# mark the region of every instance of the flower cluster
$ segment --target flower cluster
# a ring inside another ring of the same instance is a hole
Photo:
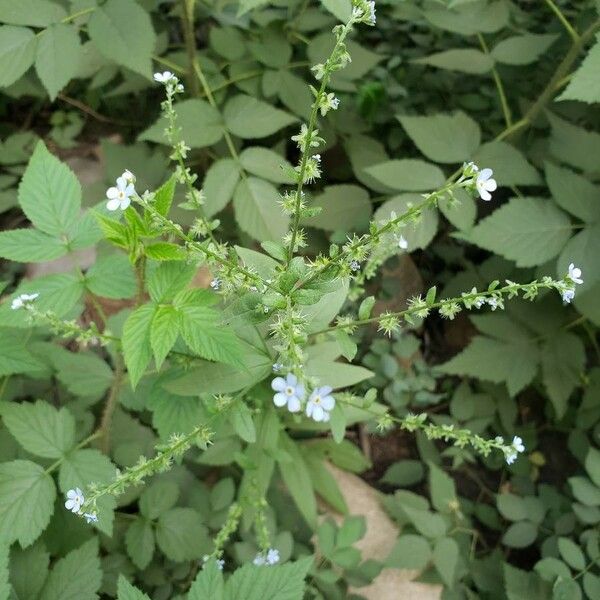
[[[519,453],[523,453],[525,451],[525,447],[522,440],[519,436],[514,436],[512,441],[511,446],[504,450],[505,454],[505,458],[506,462],[510,465],[514,463],[517,458]],[[501,443],[503,443],[503,440],[500,436],[496,439]]]
[[[261,553],[257,554],[252,563],[257,566],[270,566],[274,565],[278,563],[280,559],[280,555],[278,550],[273,548],[269,548],[266,553]]]
[[[567,274],[568,281],[564,282],[563,286],[560,290],[564,304],[569,304],[573,299],[575,295],[575,286],[583,284],[582,274],[582,270],[571,263],[568,268],[568,276]]]
[[[274,404],[278,407],[282,407],[286,406],[289,412],[296,413],[300,411],[305,397],[305,387],[294,374],[290,373],[285,378],[281,377],[277,377],[272,380],[271,385],[272,389],[276,392],[273,397]],[[317,422],[328,422],[330,419],[330,412],[335,408],[335,398],[331,395],[332,387],[328,386],[323,386],[314,389],[310,395],[305,407],[305,411],[307,416]]]
[[[22,294],[15,298],[13,300],[11,304],[11,310],[17,310],[23,307],[26,307],[40,296],[37,292],[32,294]]]

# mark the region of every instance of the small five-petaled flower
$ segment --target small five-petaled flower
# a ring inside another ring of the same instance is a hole
[[[76,514],[80,512],[81,507],[85,501],[82,490],[80,488],[76,488],[67,491],[66,495],[67,499],[65,503],[65,507],[72,512]]]
[[[257,566],[274,565],[278,563],[280,559],[280,555],[278,549],[271,548],[264,554],[260,553],[256,555],[252,563]]]
[[[297,377],[290,373],[285,378],[281,377],[274,378],[271,384],[272,389],[276,392],[273,398],[274,404],[278,407],[286,406],[290,412],[299,412],[301,408],[301,404],[305,394],[304,386],[298,382]]]
[[[519,453],[525,452],[525,447],[522,439],[518,436],[514,436],[511,446],[511,451],[506,454],[506,461],[509,465],[515,462],[517,458]]]
[[[335,407],[335,399],[331,394],[332,388],[329,386],[323,386],[315,389],[311,394],[307,403],[306,410],[307,416],[312,418],[315,422],[328,422],[330,419],[330,411]]]
[[[135,193],[135,178],[131,172],[127,170],[116,181],[116,187],[111,187],[107,190],[106,195],[108,199],[107,208],[110,211],[115,211],[119,209],[124,210],[128,208],[131,203],[131,198]]]
[[[475,184],[478,192],[482,200],[487,201],[491,200],[491,193],[497,189],[497,182],[492,178],[493,170],[488,168],[485,168],[478,172],[475,179]]]

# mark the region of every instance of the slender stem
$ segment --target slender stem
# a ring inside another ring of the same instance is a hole
[[[100,437],[100,432],[96,431],[76,445],[73,450],[78,450],[86,446],[91,442],[99,437]],[[45,474],[49,474],[55,471],[64,462],[66,455],[65,455],[53,463],[45,470]]]
[[[579,41],[579,35],[576,31],[571,25],[566,18],[562,12],[554,2],[553,0],[544,0],[549,7],[555,14],[562,24],[569,35],[575,43]]]
[[[512,123],[511,111],[507,99],[502,81],[497,70],[494,65],[492,68],[492,74],[498,93],[502,110],[507,128],[511,127]],[[478,33],[478,38],[483,51],[489,56],[489,49],[482,34]]]
[[[97,7],[88,7],[90,8],[83,9],[66,17],[60,22],[65,24],[75,20],[80,17],[84,16],[95,11]]]
[[[187,79],[191,93],[194,97],[198,96],[200,91],[197,78],[194,73],[194,64],[196,61],[196,54],[197,52],[195,34],[195,25],[194,12],[196,0],[181,0],[182,8],[182,21],[186,50],[188,61]]]
[[[513,284],[492,290],[466,294],[461,296],[442,300],[425,306],[421,306],[411,307],[405,310],[391,313],[385,313],[378,316],[365,319],[361,319],[346,323],[341,323],[310,334],[314,336],[338,330],[345,329],[376,323],[389,318],[401,318],[410,317],[419,313],[426,309],[427,310],[437,309],[455,303],[461,303],[473,301],[481,297],[492,297],[494,296],[515,293],[521,291],[528,291],[535,288],[550,288],[555,287],[554,282],[547,284],[543,282],[533,282],[526,284]]]
[[[136,306],[140,306],[144,302],[145,292],[145,279],[146,261],[146,257],[142,256],[136,264],[135,270],[137,283]]]

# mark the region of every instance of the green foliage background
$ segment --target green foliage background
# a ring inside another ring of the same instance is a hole
[[[39,599],[233,598],[247,577],[258,580],[246,599],[349,598],[348,586],[365,585],[384,567],[419,569],[422,580],[444,584],[444,599],[600,598],[600,302],[600,76],[599,5],[594,1],[384,0],[377,2],[377,27],[357,30],[348,44],[353,63],[331,81],[342,105],[318,125],[328,145],[322,153],[325,177],[310,200],[324,210],[303,223],[309,231],[309,256],[368,228],[369,220],[402,211],[422,193],[439,187],[466,160],[493,169],[500,188],[488,205],[464,196],[457,210],[442,203],[407,234],[411,258],[391,256],[382,275],[365,272],[361,290],[330,292],[308,314],[312,332],[325,328],[343,306],[352,311],[362,291],[393,303],[406,294],[396,274],[407,265],[447,297],[506,278],[517,281],[564,275],[570,262],[582,268],[584,281],[571,307],[546,294],[533,304],[517,301],[502,312],[480,312],[461,320],[466,339],[452,346],[452,328],[436,321],[385,341],[368,332],[312,346],[307,370],[362,398],[372,386],[379,394],[370,411],[429,412],[435,424],[458,424],[486,436],[519,434],[528,454],[508,468],[499,455],[481,459],[468,449],[448,448],[421,435],[405,439],[406,453],[373,466],[356,445],[343,437],[344,428],[371,421],[372,415],[358,407],[332,425],[330,437],[317,425],[278,422],[267,384],[254,390],[253,404],[238,402],[207,451],[193,450],[170,471],[101,504],[97,531],[63,509],[63,494],[72,487],[106,482],[175,433],[186,433],[209,417],[203,395],[237,393],[270,376],[272,361],[248,332],[242,356],[217,320],[222,314],[207,291],[187,289],[196,269],[177,264],[179,250],[154,238],[147,222],[139,250],[153,262],[146,279],[150,300],[132,315],[127,308],[111,316],[106,326],[124,339],[126,369],[117,355],[54,340],[45,327],[31,329],[24,315],[10,309],[10,297],[39,291],[39,307],[67,320],[89,315],[98,299],[130,302],[140,291],[129,259],[102,239],[127,247],[126,231],[105,220],[101,229],[87,208],[105,212],[104,189],[127,167],[138,176],[137,189],[161,189],[167,209],[184,199],[168,182],[168,150],[152,72],[170,68],[186,83],[187,95],[175,106],[194,168],[203,184],[206,216],[215,217],[246,263],[269,272],[272,260],[253,251],[260,242],[281,241],[289,220],[274,207],[291,175],[284,169],[298,158],[288,139],[309,116],[311,65],[323,61],[332,46],[331,28],[350,14],[349,0],[205,0],[195,6],[192,44],[182,2],[171,0],[0,0],[0,110],[3,118],[0,169],[2,286],[8,299],[0,305],[0,540],[0,598]],[[317,496],[344,514],[346,503],[322,462],[325,458],[347,470],[364,474],[381,489],[385,508],[402,529],[395,547],[383,564],[363,560],[353,544],[363,536],[364,522],[349,516],[341,527],[317,520]],[[226,552],[227,572],[241,566],[225,584],[213,562],[195,576],[231,505],[252,484],[266,489],[268,526],[284,563],[267,571],[246,566],[258,551],[248,512]],[[100,139],[106,180],[84,188],[55,154],[70,156]],[[97,260],[90,268],[26,279],[19,263],[44,263],[97,245]],[[91,438],[109,396],[117,398],[108,448],[95,447]],[[312,565],[300,558],[316,547],[322,560]],[[178,222],[191,225],[190,212],[174,207]],[[285,592],[270,592],[273,581],[281,581]],[[232,376],[241,361],[248,372]],[[160,372],[145,373],[152,359]]]

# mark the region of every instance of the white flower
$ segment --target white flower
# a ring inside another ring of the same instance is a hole
[[[280,558],[279,550],[272,548],[268,550],[266,557],[266,563],[270,565],[274,565],[279,562]]]
[[[74,513],[79,513],[81,507],[85,501],[83,493],[79,488],[68,490],[67,495],[67,500],[65,503],[65,507],[69,510]]]
[[[275,363],[272,365],[272,369],[274,373],[280,372],[283,367],[283,364],[281,363]]]
[[[162,73],[158,72],[154,74],[154,80],[159,83],[165,84],[168,83],[175,77],[173,73],[169,71],[165,71]]]
[[[522,439],[518,436],[514,436],[511,445],[511,450],[506,455],[506,461],[508,465],[514,463],[519,453],[525,452],[525,447]]]
[[[135,193],[134,183],[135,179],[133,175],[127,170],[122,176],[117,179],[116,183],[116,187],[112,187],[107,190],[106,195],[109,200],[107,204],[107,209],[110,211],[115,211],[119,209],[124,210],[131,204],[131,198]]]
[[[354,260],[350,262],[350,268],[352,271],[356,271],[360,270],[360,263],[356,260]]]
[[[256,566],[262,566],[266,564],[266,560],[264,556],[260,553],[256,555],[256,556],[253,560],[253,564]]]
[[[96,514],[97,513],[84,513],[84,519],[85,517],[87,523],[89,524],[98,522],[98,518]]]
[[[398,247],[403,250],[406,250],[408,247],[408,241],[403,237],[405,236],[401,235],[400,236],[398,240]]]
[[[367,3],[367,7],[369,11],[369,16],[370,22],[373,26],[376,22],[376,13],[375,2],[376,1],[372,0],[368,2]]]
[[[306,410],[307,416],[313,418],[314,421],[319,422],[328,422],[330,418],[329,412],[335,407],[335,399],[331,394],[332,388],[329,386],[322,386],[324,387],[317,388],[312,392],[307,403]]]
[[[565,288],[562,292],[562,298],[564,303],[569,304],[573,299],[575,295],[575,290],[572,288]]]
[[[221,279],[217,278],[216,278],[211,281],[210,286],[213,290],[218,291],[221,287],[222,282]]]
[[[216,562],[218,569],[222,571],[224,567],[225,562],[224,559],[217,559]]]
[[[286,378],[276,377],[271,384],[272,389],[277,392],[273,397],[274,404],[278,407],[282,407],[286,405],[290,412],[298,412],[301,408],[301,403],[304,398],[305,394],[304,386],[298,383],[297,377],[292,374],[288,374]]]
[[[496,191],[497,187],[497,183],[492,177],[493,173],[492,169],[486,168],[477,174],[475,182],[476,187],[479,194],[481,198],[485,201],[491,200],[491,196],[490,192]]]
[[[579,284],[583,284],[583,279],[581,279],[582,273],[581,269],[576,267],[573,263],[571,263],[568,268],[568,275],[569,277],[574,283]]]
[[[14,298],[11,304],[11,310],[17,310],[39,297],[38,292],[33,294],[22,294],[16,298]]]
[[[487,299],[488,306],[489,305],[492,309],[492,311],[495,311],[498,307],[498,303],[497,299],[492,297],[492,298]]]

